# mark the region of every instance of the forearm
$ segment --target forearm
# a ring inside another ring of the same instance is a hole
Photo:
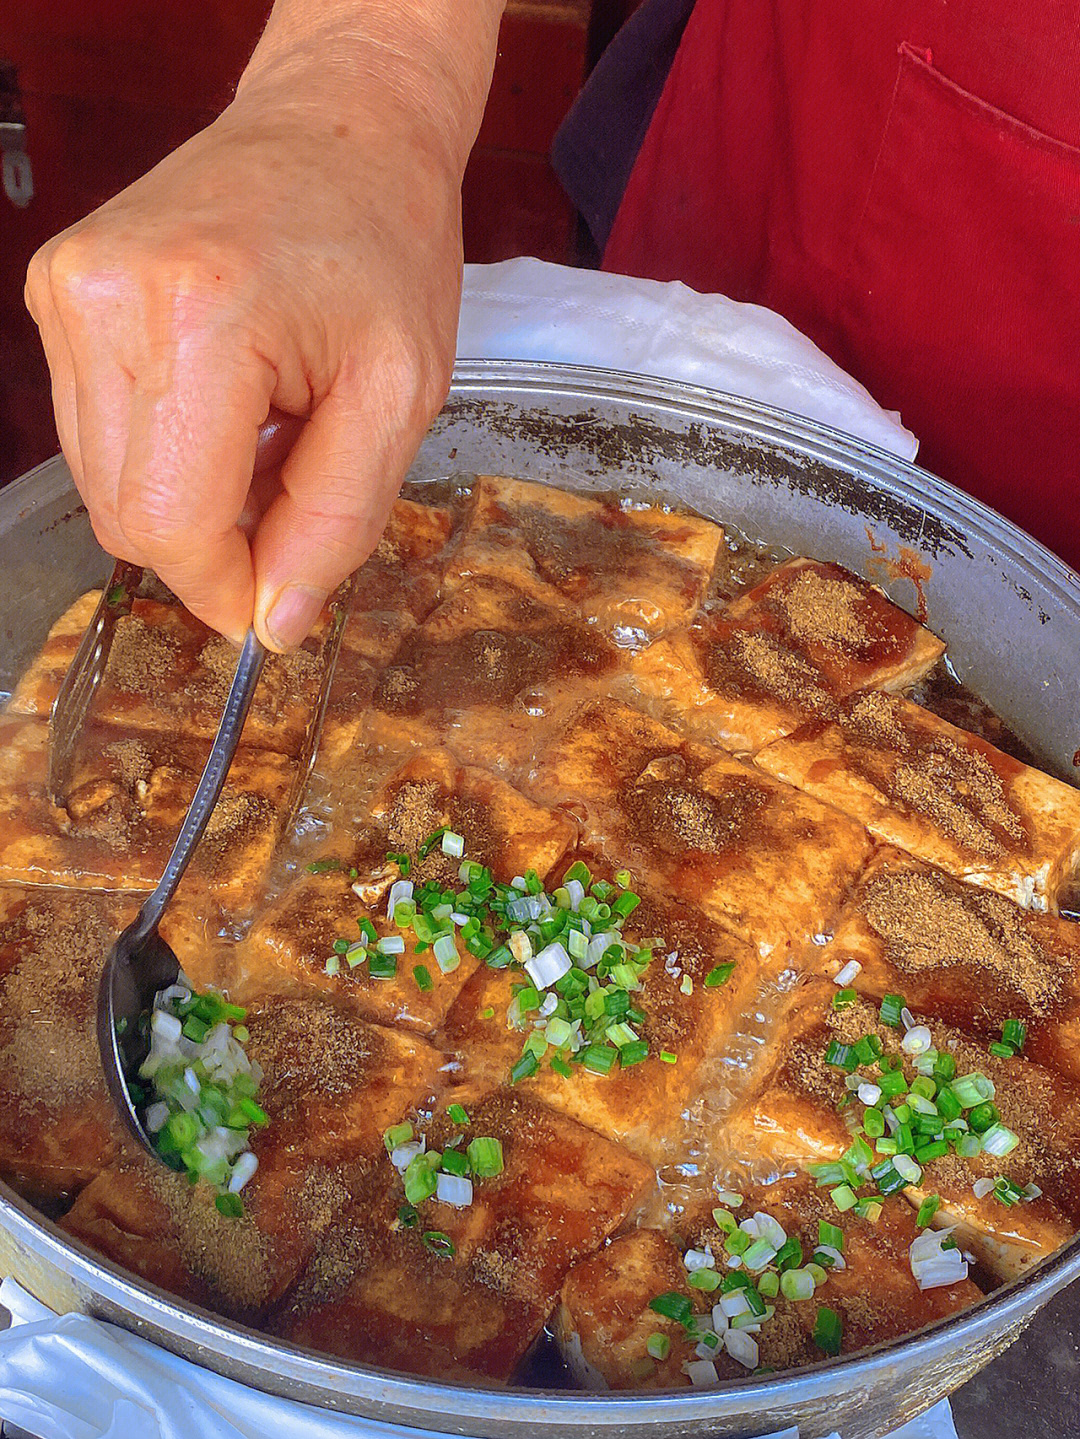
[[[495,57],[499,24],[506,0],[277,0],[263,35],[240,82],[238,97],[253,96],[269,87],[280,104],[308,113],[313,104],[336,123],[336,134],[344,139],[353,120],[363,128],[373,102],[377,111],[390,104],[427,121],[433,141],[445,149],[445,158],[457,171],[463,171],[483,113]]]

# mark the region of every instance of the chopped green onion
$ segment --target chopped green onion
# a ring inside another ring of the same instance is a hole
[[[807,1269],[795,1268],[781,1274],[779,1282],[780,1290],[784,1297],[793,1301],[804,1301],[812,1298],[817,1286],[813,1276]]]
[[[906,1005],[903,996],[896,994],[886,994],[881,1003],[879,1014],[880,1022],[889,1027],[898,1028],[902,1026],[902,1012]]]
[[[757,1288],[760,1295],[764,1298],[775,1298],[780,1290],[780,1275],[770,1270],[766,1270],[759,1277],[757,1281]]]
[[[668,1291],[657,1296],[648,1302],[649,1310],[671,1319],[685,1326],[689,1324],[693,1317],[693,1310],[689,1299],[685,1295],[672,1291]]]
[[[308,870],[311,874],[317,875],[341,869],[341,863],[339,859],[335,858],[327,858],[312,862],[307,866]]]
[[[425,1231],[421,1237],[424,1247],[437,1257],[448,1259],[453,1258],[456,1252],[453,1242],[449,1235],[441,1231]]]
[[[614,1064],[618,1051],[612,1046],[596,1043],[586,1047],[581,1053],[581,1061],[584,1067],[594,1073],[601,1074],[607,1074]]]
[[[327,958],[324,966],[324,970],[327,975],[332,977],[337,975],[340,971],[340,959],[338,955],[333,954]]]
[[[999,1041],[993,1041],[988,1046],[989,1052],[992,1056],[1002,1058],[1011,1058],[1015,1056],[1015,1051],[1012,1045]]]
[[[854,1071],[858,1063],[853,1046],[832,1039],[828,1045],[824,1056],[826,1064],[830,1066],[840,1068],[850,1073]]]
[[[409,1203],[417,1205],[433,1195],[437,1186],[436,1170],[428,1153],[415,1156],[410,1162],[404,1174],[404,1185],[406,1198]]]
[[[450,1147],[443,1150],[442,1159],[442,1169],[449,1174],[461,1177],[468,1175],[470,1166],[466,1155]]]
[[[857,998],[857,991],[851,987],[846,987],[838,990],[834,993],[832,1000],[832,1007],[837,1010],[841,1010],[848,1007],[856,1002]]]
[[[998,1176],[995,1181],[993,1191],[993,1197],[1008,1207],[1015,1206],[1024,1196],[1024,1192],[1015,1183],[1004,1176]]]
[[[688,1284],[692,1287],[707,1292],[711,1292],[718,1288],[722,1281],[722,1276],[714,1269],[705,1268],[692,1272],[688,1277]]]
[[[993,1099],[995,1093],[993,1083],[980,1073],[974,1072],[953,1080],[951,1087],[953,1092],[965,1110],[974,1108],[981,1103]]]
[[[414,1129],[412,1124],[406,1121],[389,1127],[383,1134],[383,1140],[387,1153],[391,1153],[396,1149],[412,1140],[414,1136]]]
[[[831,1197],[837,1209],[842,1213],[854,1207],[857,1201],[856,1196],[850,1185],[845,1183],[831,1190]]]
[[[455,1124],[466,1125],[470,1123],[469,1116],[463,1106],[456,1102],[449,1105],[447,1111],[448,1116]]]
[[[788,1237],[777,1251],[774,1262],[780,1271],[798,1267],[803,1261],[803,1245],[797,1236],[792,1235]]]
[[[882,1099],[889,1100],[907,1093],[908,1088],[907,1082],[901,1070],[891,1070],[881,1074],[879,1078],[875,1081],[881,1091]]]
[[[469,1144],[466,1151],[473,1174],[478,1178],[493,1178],[504,1171],[504,1159],[501,1141],[493,1136],[475,1137]]]
[[[718,987],[726,983],[730,978],[736,966],[733,961],[716,966],[708,972],[704,979],[704,987],[709,988]]]
[[[996,1122],[981,1135],[983,1151],[996,1157],[1002,1157],[1012,1152],[1020,1143],[1019,1136],[1003,1124]]]
[[[637,1039],[622,1046],[619,1053],[620,1066],[625,1068],[641,1062],[648,1057],[648,1043],[644,1040]]]
[[[826,1306],[820,1306],[817,1312],[813,1337],[814,1343],[827,1355],[837,1355],[841,1352],[842,1332],[842,1323],[840,1315],[834,1310]]]
[[[228,1218],[241,1218],[244,1213],[244,1206],[239,1194],[230,1192],[226,1192],[217,1195],[215,1199],[215,1207],[219,1213]]]
[[[369,972],[372,978],[395,978],[397,971],[397,956],[393,954],[382,953],[376,952],[369,957]]]
[[[818,1226],[818,1240],[819,1244],[832,1247],[842,1252],[844,1247],[844,1232],[840,1227],[820,1218]]]
[[[560,1055],[554,1055],[550,1061],[550,1068],[565,1079],[571,1078],[573,1073],[571,1066]]]
[[[668,1336],[657,1331],[649,1335],[646,1344],[647,1352],[652,1358],[661,1361],[668,1357],[670,1349],[670,1340]]]
[[[1011,1017],[1003,1023],[1002,1041],[1011,1046],[1018,1053],[1023,1050],[1026,1040],[1027,1031],[1025,1022]]]
[[[659,1054],[659,1058],[661,1062],[672,1064],[677,1063],[677,1055],[667,1050],[661,1050]]]
[[[941,1202],[940,1196],[935,1194],[926,1197],[921,1203],[916,1216],[916,1224],[920,1229],[928,1226],[940,1208]]]
[[[434,987],[434,982],[429,970],[426,966],[421,964],[414,966],[413,971],[414,980],[421,991],[431,991]]]

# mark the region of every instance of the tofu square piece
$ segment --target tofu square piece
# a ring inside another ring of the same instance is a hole
[[[43,720],[0,720],[0,881],[112,890],[150,890],[159,879],[201,774],[209,747],[177,735],[124,733],[99,724],[89,728],[77,759],[65,808],[54,806],[46,794],[48,728]],[[277,841],[279,827],[295,766],[282,754],[243,747],[237,752],[222,796],[188,872],[185,888],[203,887],[220,905],[241,912],[253,903]]]
[[[122,1131],[103,1077],[96,1034],[97,993],[105,957],[118,933],[133,917],[134,907],[98,895],[8,886],[0,887],[0,1177],[34,1200],[60,1199],[89,1181],[115,1157]]]
[[[1027,908],[1057,912],[1057,890],[1075,869],[1080,851],[1080,790],[1025,765],[913,703],[881,692],[866,692],[849,700],[831,720],[812,723],[761,751],[755,760],[764,770],[859,819],[875,835],[968,882],[995,890]]]
[[[312,994],[298,999],[267,997],[253,1004],[245,1021],[251,1035],[247,1052],[264,1070],[258,1098],[270,1119],[265,1138],[303,1154],[305,1161],[333,1163],[357,1154],[378,1153],[385,1129],[429,1105],[443,1083],[444,1056],[420,1037],[365,1022]]]
[[[911,1274],[908,1250],[917,1233],[911,1209],[899,1203],[886,1207],[876,1225],[852,1215],[839,1216],[828,1195],[801,1174],[745,1194],[739,1218],[763,1211],[801,1241],[807,1259],[818,1245],[818,1220],[843,1225],[845,1270],[834,1270],[809,1301],[792,1301],[780,1294],[768,1301],[776,1310],[755,1335],[760,1363],[781,1371],[823,1361],[825,1356],[812,1339],[819,1304],[838,1312],[842,1322],[841,1352],[848,1353],[895,1338],[978,1302],[982,1294],[970,1280],[921,1292]],[[700,1357],[682,1325],[649,1309],[649,1301],[665,1292],[683,1293],[706,1327],[719,1291],[707,1294],[690,1286],[681,1248],[672,1237],[653,1229],[639,1229],[621,1237],[571,1271],[563,1286],[554,1329],[561,1349],[578,1381],[593,1389],[661,1389],[690,1385],[683,1365]],[[678,1240],[717,1257],[717,1267],[723,1268],[723,1236],[705,1207],[681,1226]],[[747,1377],[747,1370],[720,1346],[713,1361],[721,1383]],[[652,1359],[646,1346],[653,1333],[665,1335],[671,1347],[663,1360]]]
[[[621,1144],[655,1167],[679,1163],[689,1153],[689,1136],[702,1121],[700,1097],[707,1085],[719,1082],[739,1015],[757,989],[760,967],[754,950],[692,910],[645,897],[625,931],[630,940],[663,939],[632,1000],[646,1017],[635,1029],[650,1044],[650,1055],[638,1064],[597,1075],[576,1064],[566,1079],[542,1062],[536,1074],[520,1082],[520,1090]],[[527,1036],[506,1022],[514,984],[524,979],[521,970],[493,970],[481,965],[454,1003],[439,1034],[439,1046],[455,1055],[454,1080],[466,1089],[505,1082]],[[734,965],[730,978],[706,988],[705,979],[718,966]],[[661,1051],[676,1055],[675,1064],[660,1060]],[[682,990],[685,979],[693,986],[689,995]]]
[[[518,585],[546,602],[554,593],[588,624],[624,643],[640,642],[688,621],[702,601],[724,533],[720,526],[693,516],[667,512],[659,508],[581,496],[531,482],[484,477],[477,481],[454,570],[446,575],[447,594],[454,595],[458,577],[513,574]]]
[[[554,592],[540,599],[523,587],[519,573],[482,574],[457,582],[454,591],[405,642],[393,662],[385,668],[376,685],[371,732],[381,743],[448,744],[462,759],[513,774],[529,765],[540,736],[565,712],[608,683],[625,663],[624,652],[586,623]]]
[[[898,850],[884,846],[871,860],[836,925],[832,942],[808,957],[830,978],[854,960],[860,969],[849,981],[859,993],[879,1002],[887,993],[901,993],[914,1014],[928,1014],[984,1043],[1001,1040],[1004,1021],[1017,1018],[1027,1026],[1024,1056],[1080,1084],[1080,926],[1055,916],[1024,910],[992,891],[962,883]]]
[[[587,844],[602,852],[612,868],[624,865],[654,892],[666,892],[697,907],[769,958],[824,932],[869,852],[869,840],[862,826],[713,747],[691,743],[653,719],[616,702],[601,702],[585,707],[540,757],[531,788],[539,797],[573,810],[581,822]]]
[[[293,992],[310,987],[326,990],[363,1017],[380,1023],[403,1024],[424,1033],[432,1033],[477,965],[463,942],[457,942],[459,965],[443,973],[429,948],[418,955],[414,933],[405,933],[406,952],[398,956],[393,978],[373,978],[365,962],[352,966],[341,957],[336,974],[325,973],[335,940],[359,941],[358,920],[371,921],[380,935],[401,934],[386,915],[386,893],[400,873],[396,864],[386,864],[386,852],[405,852],[415,860],[423,840],[447,824],[465,839],[467,856],[489,866],[503,883],[531,867],[545,877],[569,848],[575,833],[572,821],[536,804],[487,771],[460,766],[444,749],[418,754],[398,768],[363,805],[355,820],[359,833],[359,853],[340,852],[314,860],[315,872],[305,871],[262,913],[236,955],[240,972],[233,987],[240,996],[266,989]],[[414,883],[432,879],[458,889],[460,860],[451,860],[438,845],[409,871]],[[421,963],[434,981],[431,989],[420,990],[413,971]],[[357,893],[348,874],[358,868]]]
[[[993,1083],[1001,1123],[1018,1136],[1019,1144],[1002,1158],[985,1152],[968,1159],[951,1153],[927,1162],[920,1181],[904,1191],[914,1206],[927,1194],[937,1193],[943,1203],[936,1222],[960,1224],[956,1240],[1001,1279],[1012,1278],[1065,1242],[1080,1226],[1080,1087],[1058,1074],[1021,1057],[998,1058],[951,1027],[924,1016],[914,1016],[930,1030],[933,1047],[955,1059],[957,1076],[980,1072]],[[827,1007],[829,995],[800,991],[778,1062],[759,1096],[750,1100],[724,1133],[730,1147],[741,1154],[763,1153],[777,1160],[801,1164],[838,1158],[852,1141],[837,1102],[845,1095],[845,1072],[824,1061],[829,1040],[851,1043],[873,1031],[883,1042],[885,1054],[899,1056],[901,1031],[877,1024],[877,1007],[860,1000],[839,1012]],[[972,1187],[979,1180],[995,1181],[1002,1174],[1022,1188],[1033,1183],[1041,1190],[1039,1197],[1007,1207],[990,1193],[977,1198]],[[873,1079],[874,1073],[859,1071],[860,1077]]]
[[[452,513],[446,507],[399,498],[392,507],[385,530],[372,554],[357,572],[349,608],[354,613],[386,612],[406,613],[415,621],[422,620],[431,608],[437,595],[446,561],[445,551],[452,529]]]
[[[91,720],[124,729],[210,741],[215,736],[239,656],[234,646],[177,604],[141,597],[134,600],[131,612],[118,620],[105,672],[92,704]],[[244,729],[244,746],[295,755],[300,750],[317,698],[324,668],[323,646],[331,621],[325,613],[314,633],[292,654],[268,656]],[[17,688],[8,708],[10,713],[47,718],[101,592],[95,590],[79,600],[56,622],[44,647]]]
[[[387,1163],[381,1136],[384,1128],[430,1103],[442,1058],[423,1041],[355,1021],[313,996],[301,1002],[267,1000],[250,1011],[248,1052],[265,1070],[258,1098],[270,1121],[251,1135],[259,1167],[243,1191],[245,1214],[240,1220],[221,1216],[214,1207],[214,1191],[204,1184],[193,1189],[184,1177],[126,1146],[115,1164],[84,1190],[62,1223],[66,1230],[130,1271],[178,1296],[239,1320],[256,1321],[284,1294],[323,1239],[338,1223],[369,1168]]]
[[[670,708],[677,726],[740,753],[754,752],[811,719],[830,716],[838,703],[860,689],[899,690],[920,680],[944,652],[944,644],[876,589],[837,564],[799,558],[788,561],[722,610],[700,618],[690,630],[670,636],[634,656],[631,668],[639,693]]]
[[[606,1241],[653,1182],[652,1170],[620,1148],[519,1094],[499,1091],[469,1109],[470,1124],[462,1128],[441,1115],[426,1132],[428,1146],[443,1149],[453,1136],[496,1138],[501,1142],[505,1168],[496,1178],[475,1179],[472,1204],[462,1209],[432,1198],[420,1204],[417,1224],[404,1227],[397,1215],[404,1198],[401,1182],[387,1157],[364,1178],[352,1207],[340,1215],[332,1235],[270,1321],[273,1332],[293,1342],[345,1358],[435,1378],[508,1381],[546,1321],[568,1268]],[[424,1234],[445,1236],[425,1242]]]

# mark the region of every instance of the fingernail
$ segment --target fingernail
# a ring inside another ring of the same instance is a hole
[[[327,593],[299,584],[291,584],[279,593],[267,615],[265,623],[268,636],[275,645],[284,650],[294,648],[304,640],[313,627],[327,598]]]

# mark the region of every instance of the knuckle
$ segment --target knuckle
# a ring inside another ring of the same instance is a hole
[[[150,502],[144,493],[130,496],[119,496],[117,510],[117,525],[128,545],[144,556],[155,557],[169,554],[178,549],[189,528],[188,517],[172,508]]]

